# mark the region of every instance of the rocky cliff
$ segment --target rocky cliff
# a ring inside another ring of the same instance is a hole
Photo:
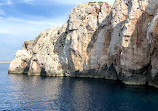
[[[70,76],[89,77],[110,79],[115,80],[119,79],[126,84],[132,84],[143,85],[147,84],[153,86],[158,87],[158,0],[115,0],[115,4],[111,7],[108,3],[97,2],[82,4],[72,10],[69,17],[68,21],[63,26],[56,28],[52,28],[47,30],[43,32],[33,41],[28,41],[24,42],[23,46],[23,50],[18,50],[15,56],[15,58],[11,63],[8,72],[11,73],[26,73],[30,75],[63,76]]]

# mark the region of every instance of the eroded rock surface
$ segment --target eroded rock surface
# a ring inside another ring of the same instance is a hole
[[[14,59],[11,63],[8,71],[10,73],[27,73],[27,69],[28,69],[27,65],[28,65],[32,55],[27,52],[26,50],[18,50],[16,54],[15,53],[15,58]]]
[[[23,50],[17,52],[14,60],[10,63],[9,73],[26,73],[30,75],[64,76],[70,76],[89,77],[111,79],[115,80],[117,79],[121,80],[124,84],[132,84],[143,85],[147,83],[153,86],[158,87],[158,14],[158,0],[116,0],[112,8],[109,4],[101,2],[91,3],[82,4],[76,7],[71,11],[68,21],[63,26],[56,28],[52,28],[47,30],[43,32],[33,41],[28,41],[24,42],[23,46]]]

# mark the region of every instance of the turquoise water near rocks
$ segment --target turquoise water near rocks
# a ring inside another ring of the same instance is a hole
[[[10,64],[0,64],[0,110],[4,110],[19,111],[23,110],[30,111],[42,111],[46,110],[57,111],[158,111],[158,89],[154,88],[151,88],[143,86],[134,86],[124,85],[116,81],[110,81],[102,79],[82,78],[74,78],[64,77],[66,78],[58,77],[59,78],[53,77],[30,76],[19,74],[8,74],[7,71]]]

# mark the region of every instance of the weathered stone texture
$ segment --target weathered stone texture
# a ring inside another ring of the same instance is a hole
[[[99,2],[82,4],[74,8],[71,12],[68,21],[63,26],[56,28],[52,28],[47,30],[43,32],[33,41],[28,41],[24,42],[23,46],[23,50],[17,52],[14,60],[10,63],[9,73],[26,73],[30,75],[64,76],[70,76],[89,77],[111,79],[115,80],[117,79],[121,80],[124,84],[130,84],[143,85],[147,83],[153,86],[158,87],[158,14],[158,0],[115,0],[113,7],[106,3]]]

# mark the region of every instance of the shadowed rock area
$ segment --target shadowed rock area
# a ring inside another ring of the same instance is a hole
[[[147,84],[153,86],[158,87],[158,0],[115,0],[114,6],[110,6],[108,3],[100,2],[92,2],[80,5],[74,8],[70,13],[68,21],[63,26],[56,28],[52,28],[47,30],[43,32],[33,41],[28,41],[24,42],[23,46],[23,50],[18,50],[13,61],[11,63],[8,72],[11,73],[25,73],[29,75],[61,76],[83,77],[87,77],[102,78],[114,80],[121,80],[123,83],[128,84],[143,85]]]

